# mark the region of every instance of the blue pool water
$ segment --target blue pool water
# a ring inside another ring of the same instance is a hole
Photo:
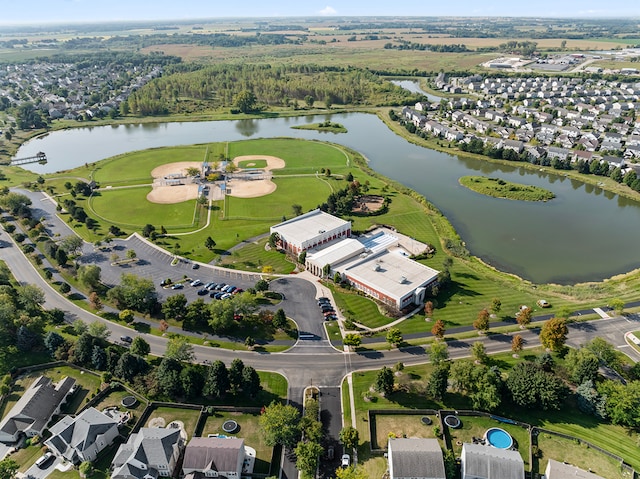
[[[492,428],[487,431],[485,435],[487,440],[490,445],[496,448],[502,449],[506,449],[510,448],[513,444],[513,439],[507,432],[502,429],[498,428]]]

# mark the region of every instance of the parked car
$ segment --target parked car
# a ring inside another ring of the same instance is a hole
[[[206,295],[209,293],[209,290],[205,288],[200,288],[202,289],[198,290],[197,294],[201,296]]]
[[[209,291],[213,290],[215,288],[216,284],[215,282],[208,282],[210,283],[206,283],[204,287],[206,289]]]
[[[189,284],[193,287],[199,286],[203,284],[201,280],[197,279],[193,281]]]
[[[244,290],[242,288],[238,288],[233,291],[233,294],[238,294],[243,292]]]
[[[325,315],[324,318],[327,321],[337,320],[337,315],[336,317],[335,313],[330,313],[332,314]]]
[[[333,460],[334,458],[334,446],[329,446],[327,449],[327,457],[329,460]]]
[[[223,300],[228,298],[232,296],[232,294],[227,292],[226,292],[219,298]]]
[[[196,270],[199,269],[200,265],[196,263],[193,263],[192,268],[192,269]]]
[[[184,288],[184,284],[180,283],[177,283],[171,286],[172,291],[173,290],[177,290],[182,289]]]
[[[120,339],[122,342],[127,343],[132,343],[133,339],[129,336],[121,336]]]
[[[328,303],[329,299],[330,298],[324,297],[319,297],[318,300],[319,302],[323,301],[327,301]]]
[[[55,457],[52,452],[46,452],[45,454],[38,459],[35,463],[35,464],[38,468],[43,469],[47,467]]]
[[[546,308],[551,307],[551,304],[547,301],[543,299],[541,299],[537,301],[538,306],[543,307],[541,308]]]
[[[346,468],[350,466],[350,456],[347,454],[343,454],[341,458],[341,466],[342,468]]]

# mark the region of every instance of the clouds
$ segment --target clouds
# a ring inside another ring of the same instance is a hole
[[[337,12],[334,8],[330,6],[326,6],[325,8],[319,11],[318,12],[319,15],[326,16],[335,15],[338,13]]]

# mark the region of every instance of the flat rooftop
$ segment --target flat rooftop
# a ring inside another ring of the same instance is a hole
[[[414,291],[417,287],[430,282],[438,276],[438,271],[413,260],[405,256],[399,251],[388,251],[369,256],[344,267],[344,273],[355,280],[370,285],[376,290],[393,298],[400,298]]]
[[[272,232],[278,232],[288,242],[300,244],[324,233],[350,224],[351,223],[317,209],[291,219],[271,227]]]
[[[365,251],[365,247],[361,242],[356,239],[350,238],[346,238],[321,249],[315,249],[308,252],[307,259],[322,267],[327,264],[332,265],[342,261],[346,258],[350,258]]]

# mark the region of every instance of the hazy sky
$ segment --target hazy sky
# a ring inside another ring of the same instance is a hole
[[[232,17],[297,16],[331,15],[360,16],[368,15],[387,16],[391,15],[412,16],[507,16],[558,17],[640,17],[640,7],[636,0],[539,0],[535,1],[501,0],[482,1],[474,0],[457,0],[446,2],[431,1],[347,0],[240,0],[233,1],[217,0],[34,0],[22,1],[4,0],[0,13],[0,24],[20,23],[25,24],[119,20],[145,20]]]

